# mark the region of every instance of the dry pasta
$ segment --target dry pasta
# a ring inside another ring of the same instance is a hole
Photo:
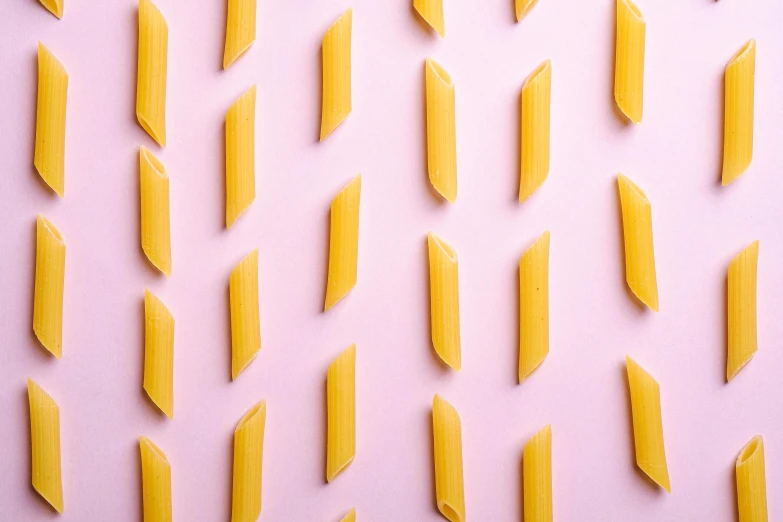
[[[30,414],[31,444],[31,471],[33,488],[59,513],[63,512],[63,498],[61,468],[60,437],[60,424],[59,407],[47,393],[31,379],[27,379]]]
[[[465,522],[465,501],[464,496],[461,421],[455,408],[440,396],[436,394],[433,399],[432,410],[433,417],[434,457],[436,496],[437,506],[443,516],[451,522]]]
[[[356,422],[355,377],[355,368],[356,352],[355,345],[351,345],[336,358],[330,365],[327,372],[327,452],[326,475],[327,482],[331,482],[347,468],[353,461],[355,456]]]
[[[255,522],[260,515],[262,500],[262,471],[263,447],[266,413],[266,403],[263,399],[255,405],[244,415],[235,429],[234,436],[233,482],[232,493],[232,522]]]
[[[546,231],[528,248],[522,256],[519,263],[520,295],[520,317],[519,322],[520,332],[519,361],[518,376],[520,384],[544,361],[549,351],[549,256],[550,234]]]
[[[167,276],[171,276],[170,212],[169,189],[169,178],[164,165],[143,145],[140,149],[141,243],[142,249],[149,260],[155,267]]]
[[[552,495],[551,431],[551,426],[547,425],[528,440],[524,447],[523,458],[523,482],[524,522],[552,522],[553,518]]]
[[[226,162],[226,227],[231,228],[232,224],[248,209],[255,199],[255,122],[256,86],[254,85],[234,102],[226,114],[225,124]]]
[[[728,316],[728,325],[727,370],[726,374],[727,382],[732,380],[750,361],[757,351],[757,270],[759,246],[759,241],[754,241],[734,258],[729,265],[727,280],[728,288],[727,304]]]
[[[623,225],[626,277],[627,284],[637,298],[644,304],[654,311],[659,311],[657,280],[654,257],[651,206],[646,194],[628,178],[620,174],[618,180]]]
[[[434,349],[443,362],[458,372],[461,368],[460,323],[459,311],[458,260],[455,250],[437,235],[429,232],[428,241],[430,284],[431,324],[431,336]]]
[[[61,19],[63,15],[64,0],[39,0],[42,5],[50,12],[59,19]]]
[[[762,437],[757,435],[742,449],[736,461],[736,473],[737,499],[739,518],[739,522],[768,522],[766,488],[764,446]]]
[[[727,185],[742,174],[749,166],[752,158],[753,146],[755,68],[756,45],[755,40],[751,39],[734,55],[726,66],[725,75],[724,128],[724,142],[722,184]]]
[[[61,197],[64,197],[64,169],[66,106],[68,83],[68,75],[62,64],[56,58],[44,45],[38,42],[38,83],[36,125],[34,157],[34,166],[45,183]]]
[[[160,146],[165,146],[166,140],[165,105],[166,101],[167,59],[168,29],[167,24],[163,16],[156,6],[149,0],[139,0],[138,9],[139,36],[138,43],[138,59],[136,113],[139,123]]]
[[[231,272],[229,284],[232,345],[232,380],[236,378],[253,360],[257,355],[261,347],[260,330],[258,286],[258,250],[256,249],[241,260]]]
[[[148,438],[141,436],[140,441],[140,447],[142,476],[143,522],[172,522],[171,474],[170,464],[164,452]]]
[[[445,37],[445,28],[442,0],[413,0],[413,5],[416,10],[424,21],[429,25],[439,34],[441,38]]]
[[[63,302],[66,246],[64,240],[58,229],[47,219],[39,214],[36,223],[36,254],[33,323],[33,329],[36,336],[44,347],[60,360],[62,353]]]
[[[520,100],[521,113],[520,118],[520,178],[519,201],[523,202],[533,194],[546,180],[549,172],[550,162],[550,102],[551,80],[551,62],[547,59],[535,69],[525,81],[521,89]]]
[[[143,387],[147,394],[157,407],[169,417],[173,419],[173,363],[174,335],[174,319],[169,311],[161,301],[148,290],[145,290],[144,296],[145,312],[145,350]]]
[[[356,284],[357,276],[359,219],[361,184],[361,175],[357,175],[353,180],[340,191],[331,203],[330,220],[330,243],[324,311],[328,310],[347,295]]]
[[[622,112],[633,122],[637,124],[641,123],[643,114],[643,95],[645,40],[646,24],[640,9],[630,0],[616,0],[616,51],[614,93],[615,101]]]
[[[223,68],[226,69],[248,50],[255,40],[256,34],[256,0],[228,0],[227,10],[226,33],[223,62]]]
[[[515,0],[515,10],[517,22],[520,22],[535,5],[537,4],[538,0]]]
[[[323,79],[322,90],[322,115],[320,135],[321,142],[325,139],[345,120],[352,109],[351,88],[351,51],[352,9],[348,9],[329,27],[322,40]]]
[[[457,195],[456,129],[455,118],[455,93],[454,84],[451,78],[444,68],[428,57],[425,64],[426,119],[427,131],[427,159],[429,179],[434,189],[450,203],[455,203]]]

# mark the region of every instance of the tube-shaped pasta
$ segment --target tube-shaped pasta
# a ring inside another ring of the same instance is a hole
[[[549,351],[549,257],[550,235],[547,230],[527,249],[520,259],[519,265],[520,295],[520,337],[518,375],[520,384],[544,361]]]
[[[357,509],[353,508],[341,519],[341,522],[356,522],[356,510]]]
[[[464,497],[461,422],[456,409],[439,395],[435,394],[432,405],[433,423],[433,436],[436,495],[437,506],[442,515],[451,522],[465,522],[465,504]]]
[[[226,69],[248,50],[255,40],[256,34],[256,0],[228,0],[227,9],[226,34],[224,50],[223,64],[223,68]]]
[[[59,19],[62,19],[63,13],[64,4],[64,0],[39,0],[42,5],[50,12]]]
[[[144,296],[145,314],[145,350],[143,387],[149,397],[169,418],[173,418],[173,363],[174,335],[174,319],[169,311],[161,301],[148,290],[145,290]]]
[[[232,380],[236,378],[253,360],[257,355],[261,347],[260,332],[258,285],[258,250],[255,249],[238,263],[231,272],[229,284],[232,345]]]
[[[44,182],[61,197],[64,197],[64,165],[65,143],[66,108],[68,81],[68,75],[62,64],[56,58],[43,44],[38,42],[38,83],[34,165]]]
[[[728,287],[727,305],[728,315],[728,325],[727,370],[726,377],[728,383],[750,362],[757,350],[757,272],[759,245],[759,241],[754,241],[734,258],[729,265],[727,281]]]
[[[424,21],[429,25],[439,34],[441,38],[445,38],[445,29],[443,9],[442,0],[413,0],[413,5],[416,10]]]
[[[230,228],[237,218],[245,212],[253,202],[255,198],[255,131],[256,86],[254,85],[234,102],[226,114],[225,124],[226,154],[226,227]]]
[[[64,278],[66,246],[63,238],[58,229],[47,219],[39,214],[36,223],[36,255],[33,322],[33,329],[36,336],[44,347],[58,359],[62,357],[62,335]]]
[[[626,362],[631,400],[636,461],[639,468],[657,484],[669,493],[671,489],[664,447],[659,385],[653,377],[627,355]]]
[[[443,67],[430,58],[426,58],[425,66],[426,118],[427,128],[427,143],[428,175],[433,188],[443,197],[452,204],[456,201],[457,193],[456,127],[455,118],[455,91],[454,84],[450,76]]]
[[[171,469],[170,464],[164,452],[148,438],[141,436],[140,441],[140,447],[142,478],[143,512],[143,522],[172,522],[171,476]]]
[[[169,177],[163,164],[145,146],[140,147],[140,171],[141,243],[142,249],[149,260],[155,267],[167,276],[171,276],[170,211],[169,188]]]
[[[458,262],[456,251],[436,234],[428,233],[428,248],[430,279],[431,324],[431,336],[434,349],[443,362],[458,372],[461,368],[460,326],[459,307]]]
[[[551,433],[551,425],[546,425],[525,443],[523,454],[523,480],[524,522],[552,522],[553,518],[552,495]]]
[[[327,30],[322,40],[322,69],[323,73],[322,96],[322,115],[320,135],[321,142],[325,139],[345,120],[352,110],[351,87],[351,44],[352,22],[352,9],[348,8]]]
[[[262,469],[263,451],[266,411],[266,400],[261,400],[250,409],[241,419],[234,432],[234,447],[232,501],[232,522],[255,522],[260,515],[262,500]]]
[[[347,468],[353,462],[355,455],[356,410],[355,397],[355,371],[356,349],[353,344],[337,357],[330,365],[327,372],[327,451],[326,478],[327,482],[331,482]]]
[[[31,462],[32,486],[58,513],[63,513],[63,499],[61,469],[59,407],[47,393],[31,379],[27,379],[30,414],[31,438]]]
[[[618,174],[618,182],[623,224],[626,276],[628,286],[639,300],[655,312],[659,310],[657,281],[654,256],[651,205],[646,195],[640,188],[624,175]]]
[[[550,102],[551,80],[551,65],[550,60],[546,60],[537,67],[524,82],[520,95],[521,121],[520,136],[520,178],[519,201],[523,202],[535,192],[546,180],[549,172],[550,160]]]
[[[749,166],[752,158],[753,144],[755,71],[756,42],[752,38],[733,56],[727,65],[725,71],[724,120],[724,140],[722,184],[727,185],[742,174]]]
[[[537,4],[538,0],[515,0],[515,9],[517,22],[520,22],[533,7]]]
[[[633,122],[637,124],[641,123],[643,114],[643,95],[645,40],[646,24],[640,9],[630,0],[616,0],[616,50],[614,95],[616,103],[622,112]]]
[[[138,27],[139,31],[136,112],[137,118],[140,124],[145,130],[160,146],[165,147],[166,141],[165,107],[166,101],[167,59],[168,28],[166,21],[157,7],[149,0],[139,0],[138,7]]]
[[[764,446],[762,437],[757,435],[742,449],[736,461],[737,504],[738,503],[739,522],[768,522],[766,489]]]
[[[357,277],[359,218],[361,183],[361,175],[357,175],[353,180],[340,191],[331,203],[330,218],[330,245],[324,311],[328,310],[349,293],[356,283]]]

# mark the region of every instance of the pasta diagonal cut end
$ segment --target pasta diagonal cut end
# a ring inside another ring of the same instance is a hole
[[[59,19],[62,19],[63,14],[64,0],[39,0],[42,5],[52,14]]]
[[[445,24],[444,20],[442,0],[414,0],[413,4],[414,8],[419,15],[428,25],[434,29],[441,38],[445,38]]]
[[[516,19],[519,23],[536,4],[537,4],[538,0],[516,0],[515,3]]]
[[[342,518],[341,522],[356,522],[356,510],[357,509],[353,508]]]

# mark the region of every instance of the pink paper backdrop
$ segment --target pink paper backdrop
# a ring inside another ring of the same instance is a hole
[[[513,22],[513,1],[445,1],[447,38],[440,41],[417,19],[407,0],[258,1],[258,41],[228,72],[221,71],[226,2],[157,0],[169,24],[168,147],[161,151],[135,122],[136,1],[66,0],[64,20],[58,21],[33,0],[5,1],[0,19],[0,105],[2,173],[0,177],[0,519],[14,522],[57,518],[30,487],[29,429],[25,380],[32,376],[58,401],[61,411],[65,521],[138,521],[141,517],[138,435],[151,437],[171,461],[175,520],[226,520],[230,514],[232,433],[241,415],[261,397],[268,401],[262,520],[336,521],[354,505],[361,521],[435,521],[430,405],[436,391],[453,403],[462,417],[467,514],[470,521],[508,522],[521,520],[521,450],[528,437],[546,423],[553,424],[554,515],[558,520],[735,521],[734,461],[741,447],[757,432],[765,437],[770,515],[783,515],[783,416],[783,354],[777,341],[783,336],[782,232],[783,4],[776,0],[639,1],[648,24],[644,124],[626,126],[613,104],[614,0],[541,0],[521,25]],[[551,230],[551,353],[529,381],[517,386],[517,258],[545,228]],[[48,46],[69,71],[65,201],[42,185],[33,166],[37,40]],[[460,197],[452,207],[434,197],[426,178],[423,63],[428,55],[439,61],[456,81]],[[720,186],[724,65],[751,36],[757,39],[755,154],[749,172],[726,189]],[[549,179],[528,203],[518,205],[518,93],[525,76],[546,57],[552,60],[552,164]],[[31,330],[36,215],[39,211],[54,221],[67,239],[63,359],[57,362],[39,346]],[[616,174],[621,170],[644,188],[652,202],[661,313],[640,308],[625,287]],[[437,231],[455,247],[460,257],[463,369],[458,375],[441,367],[430,346],[426,232]],[[730,259],[753,239],[760,239],[758,307],[759,353],[731,385],[725,385],[725,274]],[[223,118],[231,102],[257,82],[257,201],[228,233],[224,228]],[[661,383],[665,442],[674,493],[667,495],[649,483],[634,465],[624,354],[629,353]],[[357,343],[358,440],[356,461],[335,483],[325,486],[325,376],[328,363],[351,342]],[[358,284],[347,299],[323,315],[330,199],[359,171],[363,176]],[[168,281],[150,268],[139,247],[138,148],[144,143],[162,159],[171,176],[173,275]],[[353,114],[325,143],[317,143],[320,117],[320,40],[325,29],[348,7],[353,6]],[[143,288],[154,291],[175,315],[175,420],[166,420],[142,393]],[[259,247],[262,353],[236,382],[231,382],[227,281],[233,264],[255,247]]]

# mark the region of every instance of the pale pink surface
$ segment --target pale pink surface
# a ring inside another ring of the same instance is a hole
[[[148,436],[166,452],[171,462],[175,520],[226,520],[230,514],[232,433],[243,412],[263,397],[268,403],[261,521],[337,521],[354,505],[361,521],[438,521],[433,484],[430,406],[436,391],[456,406],[462,418],[468,520],[507,522],[521,520],[521,454],[525,440],[547,422],[553,425],[554,508],[556,520],[735,521],[734,461],[741,447],[756,433],[765,436],[770,515],[783,515],[783,415],[782,290],[783,134],[783,5],[778,0],[665,2],[639,0],[648,25],[643,125],[625,125],[613,102],[614,0],[541,0],[520,25],[514,23],[513,1],[445,1],[447,38],[441,41],[419,21],[406,0],[258,2],[258,38],[252,49],[226,72],[221,70],[226,3],[158,0],[169,25],[168,148],[160,150],[135,121],[136,1],[66,0],[64,20],[58,21],[33,0],[6,1],[0,21],[1,226],[0,231],[0,520],[57,519],[30,486],[29,426],[25,379],[31,376],[57,400],[61,411],[65,521],[138,521],[141,517],[138,435]],[[517,263],[520,255],[544,229],[551,230],[551,351],[545,363],[522,386],[517,385]],[[38,39],[62,61],[69,74],[65,201],[43,185],[32,167]],[[459,196],[454,206],[440,203],[426,181],[423,64],[428,55],[441,62],[456,82]],[[755,152],[749,172],[728,187],[720,187],[724,65],[751,36],[757,39]],[[641,186],[652,202],[661,312],[655,315],[637,305],[625,287],[616,175],[620,170]],[[553,60],[551,177],[528,202],[518,204],[518,92],[525,77],[545,58]],[[36,212],[51,218],[67,240],[63,360],[57,362],[38,345],[31,328]],[[257,81],[257,201],[229,232],[224,229],[223,118],[233,99]],[[759,239],[759,353],[729,386],[725,384],[725,276],[730,259],[753,239]],[[430,345],[426,232],[440,233],[459,252],[463,370],[457,374],[442,368]],[[652,486],[635,467],[624,361],[627,352],[660,381],[666,448],[673,490],[671,496]],[[328,363],[353,341],[357,344],[357,459],[333,484],[325,485],[325,377]],[[322,313],[327,261],[329,202],[358,171],[363,175],[358,284],[348,297],[327,314]],[[159,156],[171,176],[173,275],[168,281],[153,270],[139,247],[138,150],[143,143]],[[348,7],[353,6],[353,114],[323,143],[317,142],[320,119],[320,38],[328,26]],[[175,316],[175,420],[160,415],[142,391],[143,292],[148,286]],[[262,353],[236,381],[230,382],[228,276],[235,262],[259,247]]]

